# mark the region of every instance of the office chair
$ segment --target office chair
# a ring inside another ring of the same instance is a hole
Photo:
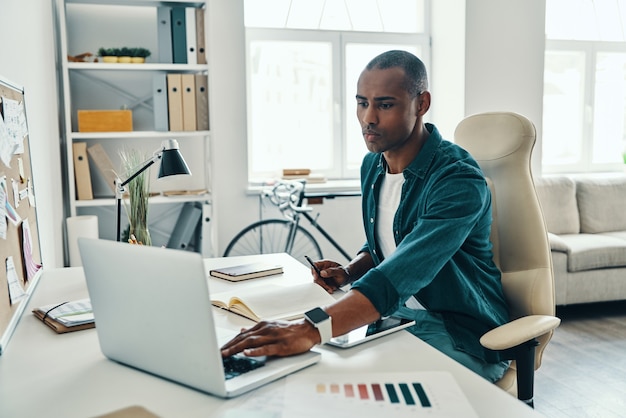
[[[560,323],[560,319],[555,317],[555,300],[551,253],[544,219],[535,189],[531,171],[531,155],[537,137],[533,123],[522,115],[509,112],[491,112],[469,116],[460,122],[454,133],[455,142],[471,153],[481,167],[491,187],[493,219],[491,238],[493,246],[494,260],[502,272],[502,285],[509,308],[510,322],[492,330],[483,335],[480,341],[484,347],[501,352],[512,361],[510,367],[496,384],[533,408],[534,371],[540,367],[543,352],[553,333]]]

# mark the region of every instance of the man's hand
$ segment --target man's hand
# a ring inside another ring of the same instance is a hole
[[[331,294],[337,289],[353,282],[365,274],[370,269],[375,265],[369,252],[360,252],[348,265],[343,266],[334,261],[328,260],[322,260],[314,262],[314,266],[311,270],[315,282]],[[319,275],[316,271],[316,267],[319,271]]]
[[[235,337],[221,348],[222,357],[227,357],[242,352],[247,356],[287,356],[302,353],[307,351],[320,341],[319,331],[304,319],[297,321],[262,321],[248,329],[244,329]]]
[[[350,283],[348,274],[345,268],[338,263],[330,260],[321,260],[314,263],[320,273],[318,274],[313,267],[311,270],[315,283],[319,285],[329,293],[332,293],[344,285]]]

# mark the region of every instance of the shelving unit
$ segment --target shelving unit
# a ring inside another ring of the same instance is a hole
[[[99,220],[100,238],[115,239],[115,226],[114,195],[108,183],[91,159],[89,165],[94,199],[81,200],[77,198],[74,168],[73,143],[84,142],[90,147],[97,143],[103,147],[117,171],[121,166],[120,152],[124,150],[137,150],[148,159],[160,146],[162,140],[177,139],[182,154],[191,169],[192,176],[177,176],[156,180],[157,169],[148,170],[151,194],[149,213],[149,226],[154,245],[166,245],[186,202],[196,202],[202,209],[201,228],[194,241],[196,250],[206,256],[213,256],[214,239],[211,229],[211,187],[210,162],[211,134],[209,130],[162,131],[156,129],[153,95],[153,78],[155,74],[203,74],[208,76],[209,64],[183,64],[164,62],[160,55],[165,49],[159,44],[158,21],[158,9],[165,6],[201,9],[206,14],[207,2],[135,0],[55,0],[60,79],[63,113],[61,127],[65,164],[65,197],[68,216],[95,214]],[[117,110],[122,108],[132,110],[133,130],[128,132],[79,132],[77,110]],[[100,47],[110,48],[123,46],[143,47],[152,51],[145,64],[131,64],[92,62],[73,62],[67,58],[88,52],[95,55]],[[194,191],[187,195],[163,196],[165,191]],[[122,228],[129,224],[123,215]],[[206,190],[206,193],[196,194],[197,190]]]

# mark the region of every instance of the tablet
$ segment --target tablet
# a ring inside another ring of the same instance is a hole
[[[408,327],[415,324],[414,320],[407,319],[391,316],[377,321],[371,324],[361,327],[341,336],[332,338],[328,343],[330,345],[342,348],[348,348],[372,340]]]

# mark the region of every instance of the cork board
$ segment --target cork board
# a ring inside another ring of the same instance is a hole
[[[34,188],[30,155],[28,128],[24,102],[24,89],[0,77],[0,253],[2,264],[0,271],[0,355],[4,350],[22,314],[42,272]]]

